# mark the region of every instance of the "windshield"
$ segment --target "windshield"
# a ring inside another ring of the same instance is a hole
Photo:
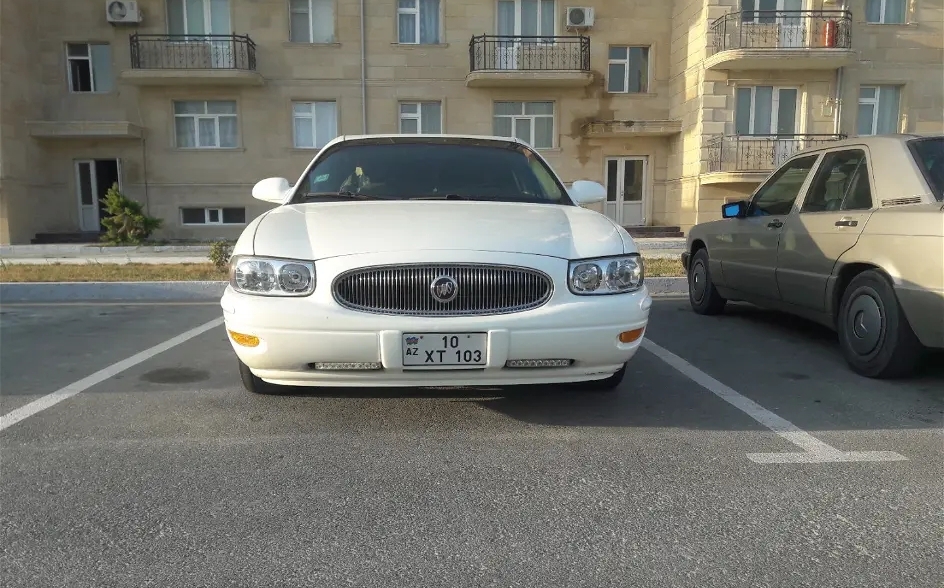
[[[935,198],[939,201],[944,200],[944,138],[939,137],[924,139],[909,140],[909,148],[930,187]]]
[[[399,139],[388,142],[363,142],[341,143],[316,163],[306,175],[292,199],[292,203],[306,202],[321,197],[352,195],[371,198],[396,200],[453,198],[508,202],[529,202],[572,205],[565,189],[546,166],[530,148],[510,142],[506,144],[489,141],[478,142],[428,138],[424,139]]]

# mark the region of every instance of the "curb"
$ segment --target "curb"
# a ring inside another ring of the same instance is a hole
[[[226,288],[226,281],[166,281],[159,282],[49,282],[0,283],[0,303],[111,301],[218,301]],[[654,277],[646,279],[646,284],[652,296],[666,296],[687,294],[687,279],[683,277]]]

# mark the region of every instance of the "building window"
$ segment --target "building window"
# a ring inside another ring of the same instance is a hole
[[[440,25],[440,0],[398,0],[397,16],[398,20],[398,44],[437,44],[441,41],[439,37]]]
[[[316,102],[299,102],[293,103],[294,147],[299,148],[322,148],[331,140],[338,136],[337,125],[337,103],[333,101],[318,101]]]
[[[737,88],[736,95],[735,120],[735,133],[739,135],[794,135],[797,131],[797,116],[798,88],[782,88],[771,86],[746,86]]]
[[[300,43],[333,43],[335,27],[334,8],[335,0],[290,0],[290,41]]]
[[[901,24],[905,23],[906,8],[906,0],[866,0],[866,22],[874,24]]]
[[[67,48],[68,76],[71,92],[110,92],[113,88],[112,54],[110,45],[106,43],[68,43]]]
[[[246,210],[242,207],[225,208],[203,207],[195,207],[193,208],[181,208],[181,222],[185,225],[241,225],[246,223]]]
[[[440,134],[442,130],[442,107],[440,102],[402,102],[399,106],[399,125],[400,133],[407,134]]]
[[[857,118],[857,135],[891,134],[900,132],[900,100],[901,88],[897,86],[864,86],[860,88]]]
[[[238,148],[238,127],[235,101],[174,101],[176,147],[181,148]]]
[[[549,149],[554,147],[554,102],[494,102],[494,115],[493,126],[495,135],[505,137],[515,137],[538,149]]]
[[[233,32],[230,21],[230,15],[231,9],[229,0],[167,0],[167,19],[168,35],[192,35],[199,36],[215,34],[224,35],[229,35]]]
[[[648,93],[649,63],[649,48],[634,46],[612,46],[609,51],[607,91],[611,93]]]

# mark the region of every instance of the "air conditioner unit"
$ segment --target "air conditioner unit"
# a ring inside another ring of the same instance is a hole
[[[591,7],[568,7],[566,10],[566,26],[570,28],[589,28],[593,26],[594,20],[594,9]]]
[[[106,18],[109,23],[118,24],[137,24],[141,22],[142,18],[142,14],[138,7],[138,2],[134,0],[106,0]]]

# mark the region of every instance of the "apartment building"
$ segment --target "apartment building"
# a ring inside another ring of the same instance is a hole
[[[635,231],[674,232],[720,216],[720,203],[750,193],[779,162],[798,149],[847,134],[944,131],[944,9],[938,0],[411,0],[0,0],[0,244],[94,239],[100,228],[100,198],[113,183],[165,221],[159,238],[206,240],[232,236],[269,205],[250,199],[251,185],[266,176],[296,178],[321,146],[340,133],[477,133],[520,137],[539,149],[568,182],[586,178],[606,184],[609,196],[601,211]]]

